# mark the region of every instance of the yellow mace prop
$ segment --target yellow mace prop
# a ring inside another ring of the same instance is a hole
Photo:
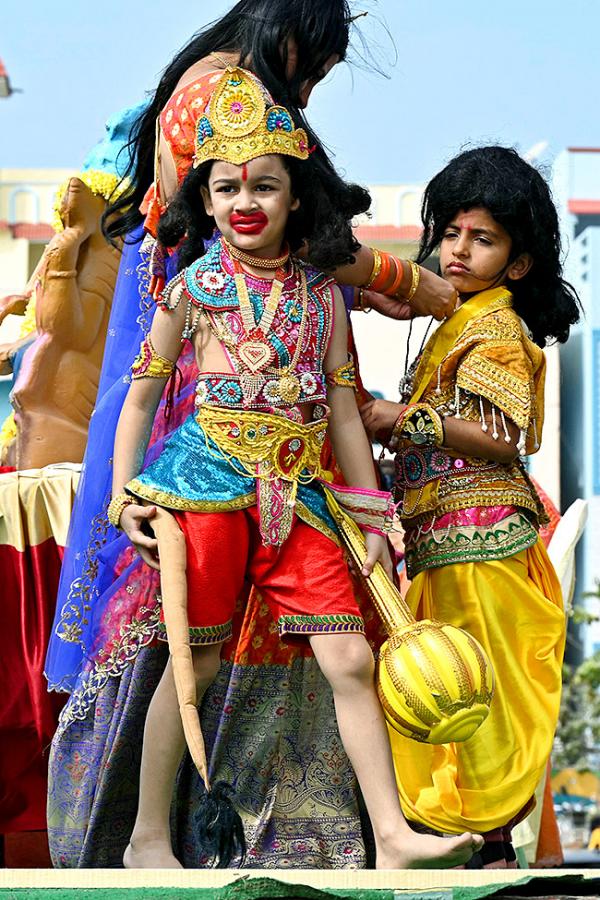
[[[454,626],[429,620],[417,621],[378,561],[371,575],[363,580],[389,636],[380,651],[377,673],[377,689],[387,722],[399,733],[414,740],[434,744],[464,741],[471,737],[488,715],[494,687],[493,669],[481,645],[465,631]],[[358,569],[362,569],[367,553],[363,535],[358,525],[342,510],[330,491],[326,490],[327,505],[337,524],[348,552]]]

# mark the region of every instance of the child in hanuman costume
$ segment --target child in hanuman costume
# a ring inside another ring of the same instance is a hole
[[[218,671],[222,643],[228,639],[234,606],[251,583],[261,591],[283,636],[306,636],[332,689],[342,741],[355,770],[374,827],[378,867],[453,865],[467,860],[480,844],[470,833],[449,839],[414,834],[401,815],[386,728],[374,686],[373,662],[333,519],[328,513],[319,476],[322,447],[328,435],[348,486],[338,492],[342,503],[364,528],[368,554],[363,574],[367,575],[378,558],[390,568],[383,531],[390,496],[377,490],[369,445],[355,404],[353,366],[348,359],[344,303],[330,278],[290,257],[287,242],[298,245],[293,217],[302,218],[300,231],[312,241],[351,235],[347,218],[323,222],[318,207],[335,216],[325,198],[314,197],[306,133],[294,127],[286,109],[270,105],[257,83],[241,69],[226,70],[197,128],[195,164],[161,224],[164,243],[171,246],[187,235],[180,252],[182,270],[165,288],[151,330],[134,365],[115,440],[113,494],[108,517],[123,529],[149,564],[160,568],[166,629],[172,656],[150,704],[144,733],[138,814],[124,861],[130,867],[180,867],[170,846],[169,813],[175,775],[185,747],[183,722],[191,753],[207,783],[202,744],[195,705]],[[158,459],[140,474],[141,459],[160,397],[185,340],[193,341],[198,369],[195,411],[172,436]],[[194,675],[181,671],[176,660],[190,650],[175,646],[186,613]],[[217,224],[222,236],[201,259],[195,243]]]
[[[510,827],[526,815],[550,754],[559,708],[565,623],[560,587],[537,530],[544,511],[520,459],[540,446],[544,412],[544,346],[550,337],[564,342],[578,317],[577,296],[562,278],[557,214],[544,179],[511,148],[484,147],[459,155],[426,187],[423,206],[424,234],[418,259],[422,261],[439,247],[441,273],[459,291],[460,308],[430,339],[415,367],[407,374],[404,402],[373,401],[363,409],[363,421],[370,430],[387,429],[391,448],[396,449],[397,493],[404,530],[407,568],[412,582],[406,599],[417,618],[436,619],[464,628],[481,642],[493,664],[497,683],[489,717],[465,743],[422,747],[419,753],[397,733],[391,736],[401,800],[407,818],[443,833],[474,829],[486,838],[478,865],[494,867],[514,865]]]

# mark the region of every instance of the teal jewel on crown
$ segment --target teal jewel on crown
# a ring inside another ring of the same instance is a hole
[[[284,107],[274,106],[269,110],[266,121],[267,131],[274,132],[277,130],[282,130],[288,132],[292,132],[294,127],[289,113]]]
[[[197,128],[197,145],[201,146],[207,138],[213,137],[213,130],[209,120],[206,116],[202,116],[198,121]]]

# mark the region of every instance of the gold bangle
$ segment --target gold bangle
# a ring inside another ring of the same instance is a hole
[[[370,276],[364,286],[365,289],[369,289],[374,282],[377,278],[381,270],[382,262],[382,257],[380,252],[375,248],[371,248],[374,257],[373,268],[371,272]]]
[[[358,305],[356,308],[357,310],[367,314],[372,310],[372,307],[365,305],[364,300],[364,289],[359,287],[358,298]]]
[[[120,530],[120,520],[122,513],[126,506],[133,504],[135,501],[132,496],[124,492],[120,492],[112,498],[108,506],[107,513],[107,517],[111,525]]]
[[[419,286],[421,274],[419,265],[417,265],[413,260],[407,260],[411,268],[411,286],[405,301],[410,304]]]

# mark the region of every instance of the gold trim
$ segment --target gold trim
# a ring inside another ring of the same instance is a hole
[[[191,500],[147,485],[137,479],[133,479],[124,487],[128,492],[143,499],[165,508],[183,511],[213,512],[238,510],[250,507],[256,504],[256,492],[254,491],[228,501],[198,500]]]
[[[314,513],[301,501],[297,499],[296,506],[297,517],[333,541],[337,546],[341,546],[341,541],[339,535],[327,526],[328,525]]]

